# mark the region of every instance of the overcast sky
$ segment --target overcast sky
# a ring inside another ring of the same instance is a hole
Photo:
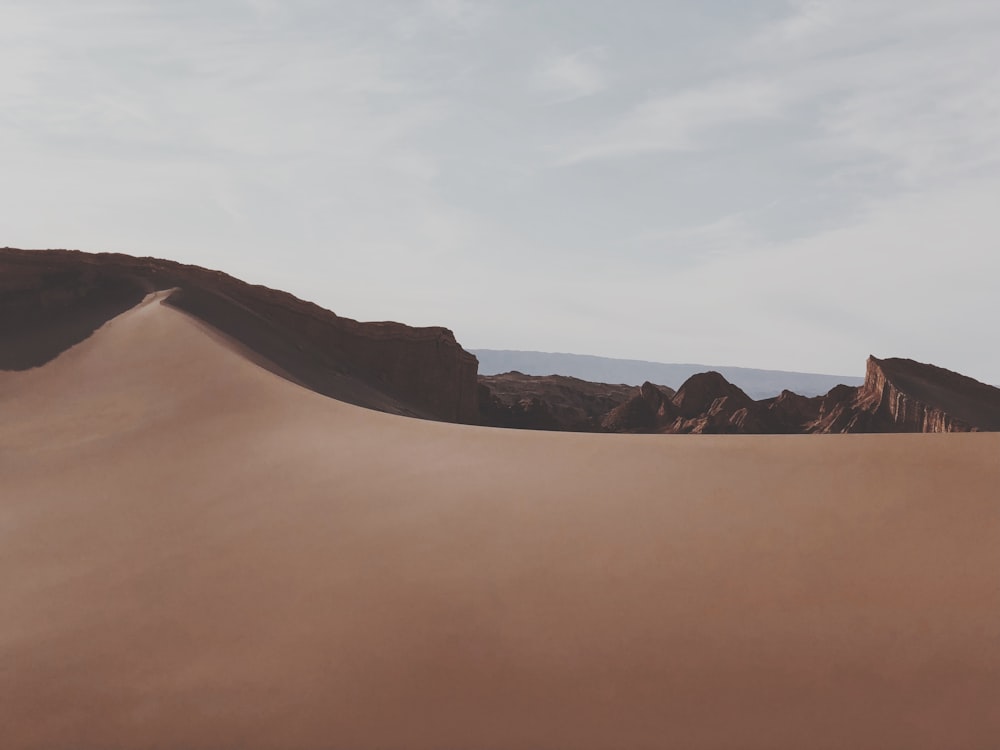
[[[467,348],[513,348],[860,375],[867,355],[914,357],[1000,384],[1000,15],[997,0],[491,0],[0,0],[0,245],[116,251],[192,262],[293,292],[349,317],[449,326]]]

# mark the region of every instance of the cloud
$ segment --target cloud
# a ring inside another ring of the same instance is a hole
[[[603,50],[592,49],[569,54],[557,55],[546,60],[535,73],[534,85],[538,90],[555,95],[558,101],[568,101],[597,94],[607,88],[607,77],[600,63],[604,55]]]
[[[778,117],[786,104],[783,91],[766,80],[733,79],[720,81],[704,87],[692,88],[666,95],[653,97],[639,104],[616,121],[596,132],[577,139],[562,156],[561,162],[566,164],[660,152],[695,151],[710,146],[713,129],[720,126]]]
[[[26,176],[16,197],[6,188],[5,243],[158,253],[174,257],[207,252],[222,259],[242,245],[232,261],[215,263],[237,273],[252,255],[267,256],[267,246],[282,236],[304,250],[340,243],[359,254],[378,248],[383,265],[401,257],[452,252],[466,237],[466,218],[436,196],[437,157],[417,143],[415,138],[447,117],[448,103],[410,89],[394,58],[364,38],[343,40],[344,17],[305,19],[311,5],[288,2],[274,24],[261,29],[259,14],[269,12],[269,3],[257,1],[240,7],[215,2],[196,14],[156,3],[128,8],[115,2],[65,10],[35,6],[0,16],[17,24],[0,29],[0,40],[29,32],[34,39],[19,48],[4,44],[0,53],[13,65],[0,67],[0,98],[9,116],[0,119],[0,136],[10,148],[8,167]],[[374,25],[375,18],[361,16],[352,23]]]
[[[321,3],[310,0],[41,1],[0,4],[0,124],[5,178],[0,184],[0,244],[73,247],[165,256],[210,266],[297,293],[348,315],[451,325],[464,343],[804,369],[852,370],[871,352],[917,356],[999,381],[997,352],[961,334],[968,324],[1000,316],[993,292],[1000,227],[991,208],[1000,189],[999,4],[986,0],[804,0],[763,4],[638,2],[627,14],[597,0],[514,3],[420,0]]]
[[[730,240],[744,252],[714,253],[700,264],[672,264],[664,272],[651,260],[622,274],[603,272],[600,281],[602,310],[592,319],[586,335],[599,345],[585,351],[586,340],[577,341],[575,351],[671,361],[689,361],[862,375],[866,355],[905,356],[946,365],[983,380],[1000,383],[1000,360],[982,344],[982,330],[996,317],[995,280],[1000,274],[1000,256],[991,249],[999,233],[983,231],[993,225],[994,196],[1000,189],[1000,180],[995,178],[924,194],[906,194],[876,201],[869,213],[848,224],[807,237],[776,243],[745,235],[738,217],[658,240],[676,242]],[[619,307],[621,299],[629,299],[626,318]],[[649,348],[635,346],[645,340]]]
[[[648,156],[666,165],[689,153],[698,155],[709,169],[722,162],[721,154],[733,152],[746,162],[754,152],[760,154],[755,167],[773,184],[787,183],[784,196],[773,192],[748,193],[743,205],[719,207],[722,214],[740,211],[753,226],[755,214],[773,216],[766,206],[812,201],[824,225],[834,209],[847,215],[865,211],[867,203],[888,191],[933,189],[939,183],[977,178],[1000,163],[1000,78],[990,73],[993,42],[1000,30],[1000,5],[963,0],[944,6],[911,3],[903,7],[894,0],[831,2],[810,0],[791,4],[788,14],[763,26],[727,57],[714,63],[715,75],[700,85],[646,96],[601,124],[593,121],[564,138],[556,150],[558,165],[600,164]],[[785,221],[801,223],[797,231],[808,230],[802,213]],[[718,180],[730,180],[720,171]],[[820,211],[819,200],[829,207]]]
[[[494,10],[491,3],[484,0],[425,0],[425,7],[429,16],[438,21],[442,21],[452,26],[466,30],[476,29],[486,22],[493,14]]]
[[[800,42],[814,39],[832,24],[838,8],[827,0],[793,0],[791,13],[770,25],[758,36],[761,44]]]
[[[801,142],[861,155],[880,154],[898,164],[900,172],[917,175],[928,162],[941,169],[946,162],[964,159],[949,144],[993,158],[1000,119],[1000,80],[989,74],[989,50],[1000,28],[1000,6],[969,0],[960,0],[941,8],[884,0],[832,2],[825,0],[792,2],[790,14],[765,26],[726,61],[716,62],[717,75],[698,86],[645,97],[612,121],[577,138],[564,161],[575,162],[646,153],[700,150],[713,147],[712,130],[724,124],[743,125],[766,119],[780,127],[782,115],[795,114],[800,132],[792,136]]]
[[[690,226],[673,226],[666,229],[639,232],[634,238],[635,245],[644,249],[645,256],[660,250],[669,252],[671,259],[671,269],[676,270],[693,265],[700,265],[718,258],[727,258],[757,247],[760,243],[760,238],[749,223],[745,214],[735,213],[701,224]]]
[[[830,99],[817,144],[831,151],[883,162],[901,187],[918,188],[973,173],[1000,157],[1000,147],[996,135],[1000,130],[1000,86],[993,76],[984,76],[979,50],[954,41],[930,44],[920,53],[915,49],[904,58],[887,53],[873,53],[838,66],[837,77],[852,86],[838,95],[828,87]]]

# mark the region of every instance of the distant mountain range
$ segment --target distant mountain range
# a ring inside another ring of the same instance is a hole
[[[470,349],[479,360],[479,376],[497,375],[513,371],[535,376],[562,375],[599,383],[637,385],[648,382],[664,385],[676,390],[693,375],[709,371],[717,371],[753,399],[764,399],[780,395],[782,391],[789,390],[804,396],[824,395],[837,385],[860,386],[864,381],[863,377],[834,375],[711,365],[666,363],[573,354],[509,350]]]

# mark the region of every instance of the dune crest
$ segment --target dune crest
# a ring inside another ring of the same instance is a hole
[[[450,330],[438,327],[416,328],[393,322],[357,322],[280,291],[246,283],[217,271],[151,258],[57,250],[19,250],[0,247],[0,370],[19,370],[42,365],[72,345],[79,343],[106,321],[139,303],[150,291],[177,289],[168,302],[239,342],[292,380],[329,397],[391,413],[456,422],[476,422],[476,358],[459,346]]]

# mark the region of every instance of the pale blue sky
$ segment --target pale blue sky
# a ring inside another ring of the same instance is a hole
[[[0,0],[0,245],[118,251],[188,261],[291,291],[351,317],[447,325],[468,348],[513,348],[860,375],[866,354],[915,357],[1000,384],[1000,354],[993,342],[1000,274],[1000,2],[975,0],[627,1],[529,0],[197,0]]]

